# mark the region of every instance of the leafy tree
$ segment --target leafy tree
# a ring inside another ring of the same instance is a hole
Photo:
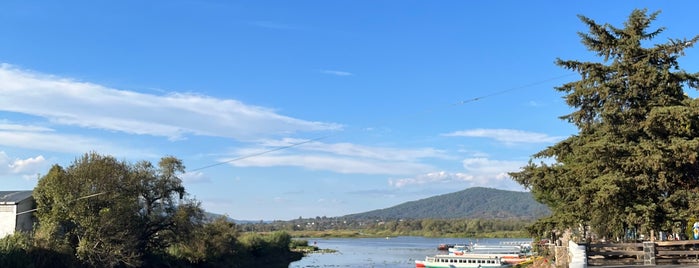
[[[138,218],[142,225],[139,240],[146,243],[141,246],[150,252],[161,252],[171,244],[181,238],[185,238],[198,225],[203,221],[204,214],[199,207],[199,202],[185,198],[186,193],[178,174],[184,173],[185,168],[181,160],[173,157],[164,157],[159,161],[157,170],[150,162],[142,161],[133,166],[132,173],[138,186]]]
[[[75,253],[81,261],[91,266],[102,267],[127,266],[142,266],[145,255],[158,254],[168,245],[177,238],[176,233],[185,235],[201,221],[203,213],[196,202],[185,199],[185,191],[177,174],[185,171],[181,161],[173,157],[166,157],[161,160],[158,170],[146,162],[141,162],[133,166],[109,156],[104,156],[94,153],[88,153],[75,160],[73,164],[65,169],[58,165],[54,165],[46,176],[40,179],[34,191],[34,197],[37,202],[38,234],[50,248],[63,248]]]
[[[134,232],[137,228],[136,208],[137,202],[137,189],[130,179],[128,165],[111,157],[106,157],[95,154],[86,154],[65,170],[56,164],[39,182],[34,193],[37,203],[37,217],[43,229],[60,237],[64,237],[64,243],[73,250],[82,261],[95,266],[114,266],[122,264],[132,266],[140,265],[141,252],[138,251],[138,238]]]
[[[663,32],[664,28],[649,30],[650,24],[660,12],[649,13],[645,10],[633,10],[621,29],[608,24],[599,24],[587,17],[578,16],[589,28],[589,33],[579,33],[583,44],[603,60],[599,63],[557,59],[556,65],[580,73],[581,79],[555,88],[564,93],[567,104],[575,109],[573,113],[560,117],[577,126],[579,133],[533,155],[533,159],[542,159],[538,164],[532,160],[520,172],[509,173],[515,181],[530,189],[537,200],[548,205],[554,214],[539,226],[551,226],[554,219],[557,227],[591,226],[599,235],[622,236],[625,228],[636,227],[645,232],[663,230],[676,221],[685,221],[689,215],[699,212],[696,202],[699,190],[699,102],[683,93],[685,88],[698,88],[699,74],[691,74],[679,69],[678,58],[698,40],[699,36],[689,39],[671,39],[666,43],[645,47],[651,40]]]
[[[238,241],[239,233],[234,223],[230,222],[223,217],[219,217],[210,222],[204,224],[201,228],[197,228],[193,235],[173,245],[167,249],[171,254],[179,258],[185,259],[193,264],[200,265],[207,264],[213,266],[230,267],[245,254],[241,254],[242,247]]]

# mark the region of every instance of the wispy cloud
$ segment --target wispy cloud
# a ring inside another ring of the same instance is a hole
[[[451,173],[443,171],[434,172],[423,174],[413,177],[409,178],[393,179],[389,179],[389,185],[396,187],[402,187],[410,185],[417,185],[439,183],[448,183],[458,181],[472,181],[474,178],[474,176],[463,173]]]
[[[26,125],[9,123],[5,120],[0,120],[0,131],[18,131],[39,132],[50,132],[54,131],[53,129],[45,127],[30,125]]]
[[[398,188],[415,185],[461,183],[466,184],[468,187],[479,186],[501,188],[511,188],[514,184],[507,173],[516,171],[526,164],[525,162],[515,161],[492,160],[485,158],[469,158],[462,161],[464,169],[464,172],[449,172],[443,171],[427,173],[413,177],[396,179],[389,179],[389,185]]]
[[[510,129],[474,129],[468,130],[456,131],[451,133],[443,134],[443,136],[468,137],[488,138],[508,144],[525,143],[554,143],[563,139],[563,137],[551,136],[541,133],[532,132]]]
[[[188,183],[206,183],[211,182],[211,179],[204,173],[200,171],[195,171],[193,172],[188,172],[181,175],[181,178],[183,182]]]
[[[36,178],[37,174],[41,172],[46,170],[48,164],[45,158],[41,155],[24,159],[19,159],[17,158],[13,159],[8,156],[4,151],[0,151],[0,175],[21,175],[23,178],[28,179]]]
[[[231,165],[242,167],[251,166],[263,167],[282,166],[291,166],[300,167],[312,170],[321,170],[347,174],[370,174],[403,175],[419,173],[432,169],[431,165],[422,163],[421,160],[429,158],[447,158],[444,152],[430,148],[406,149],[383,147],[374,147],[364,146],[347,143],[339,143],[333,144],[318,142],[310,142],[297,147],[292,150],[276,151],[260,155],[260,153],[293,144],[297,140],[291,139],[265,142],[263,147],[239,149],[234,153],[235,157],[219,159],[223,162],[230,161]],[[244,158],[233,161],[233,159],[247,156],[254,155],[256,157]]]
[[[347,143],[326,143],[318,141],[306,143],[296,149],[308,152],[317,152],[330,153],[334,155],[357,157],[391,161],[414,161],[423,158],[436,158],[445,159],[449,158],[445,151],[427,147],[425,148],[418,148],[408,149],[388,147],[376,147]],[[288,138],[277,140],[265,140],[260,142],[260,145],[267,148],[278,148],[300,143],[308,140]],[[248,154],[260,149],[251,148],[244,152]]]
[[[38,128],[34,126],[24,126],[16,124],[5,124],[5,126],[12,126],[9,128],[0,128],[0,146],[20,148],[35,150],[65,153],[78,154],[93,151],[97,151],[117,156],[152,157],[158,155],[150,153],[144,148],[132,148],[122,145],[118,145],[108,141],[101,139],[72,134],[62,134],[50,131],[43,128]]]
[[[319,72],[326,74],[338,76],[351,76],[354,74],[349,72],[344,71],[332,70],[322,70]]]
[[[330,155],[291,154],[285,153],[278,153],[274,154],[266,154],[231,162],[232,165],[240,167],[252,167],[294,166],[312,170],[320,170],[329,171],[346,174],[384,174],[391,175],[410,174],[430,169],[429,165],[411,162],[398,162],[378,161],[374,159],[362,159],[345,157],[341,157]],[[221,159],[221,161],[227,161],[230,159]]]
[[[519,170],[522,167],[526,165],[526,162],[518,161],[494,160],[483,158],[469,158],[462,161],[465,171],[470,174],[474,175],[476,179],[494,179],[501,180],[510,178],[507,173]]]
[[[173,140],[181,139],[189,135],[225,137],[242,140],[267,136],[284,135],[297,132],[338,130],[343,127],[338,124],[302,120],[278,114],[272,109],[247,104],[231,99],[219,99],[207,96],[177,93],[162,96],[115,89],[91,83],[80,82],[18,69],[3,63],[0,67],[0,111],[14,112],[46,118],[54,124],[106,130],[141,135],[163,136]]]

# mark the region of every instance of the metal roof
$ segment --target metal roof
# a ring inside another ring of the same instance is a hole
[[[0,204],[5,204],[3,205],[12,204],[16,204],[32,196],[33,191],[0,191]]]

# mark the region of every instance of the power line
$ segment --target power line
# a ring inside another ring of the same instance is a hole
[[[193,169],[186,172],[192,172],[201,170],[237,161],[245,159],[262,155],[269,153],[286,149],[294,147],[315,141],[321,140],[329,137],[334,135],[326,135],[328,136],[323,136],[288,145],[267,150],[256,153],[245,155],[238,157],[225,161]],[[555,80],[570,76],[575,75],[575,73],[550,78],[521,86],[499,91],[489,94],[474,98],[461,101],[453,104],[454,105],[462,105],[471,102],[477,101],[486,98],[507,93],[513,91],[526,88],[531,87]]]
[[[74,202],[83,199],[85,199],[97,196],[108,193],[106,192],[102,192],[98,193],[92,194],[89,195],[80,197],[68,202]],[[16,214],[16,215],[20,215],[37,211],[38,209],[34,208],[36,209],[33,209],[17,213]]]
[[[301,142],[295,143],[285,146],[283,146],[267,150],[256,153],[245,155],[238,157],[225,161],[205,166],[190,170],[189,172],[197,171],[217,166],[228,163],[245,159],[273,152],[290,148],[315,141],[322,140],[334,135],[327,135],[311,139],[305,140]]]
[[[576,75],[576,73],[570,73],[572,74],[568,74],[554,77],[543,80],[538,81],[528,84],[522,86],[516,87],[511,88],[495,92],[485,95],[469,99],[463,100],[453,104],[454,105],[462,105],[468,103],[477,101],[486,98],[507,93],[513,91],[538,85],[555,80],[574,75]]]
[[[452,106],[458,105],[462,105],[495,96],[500,95],[514,91],[539,85],[552,81],[575,75],[579,75],[581,73],[576,72],[568,74],[562,75],[549,78],[520,86],[507,89],[493,92],[492,93],[460,101],[452,104]],[[327,138],[334,135],[328,135],[306,140],[293,144],[251,154],[245,155],[228,160],[190,170],[189,172],[197,171],[245,159],[261,155],[294,147],[315,141]],[[694,41],[693,40],[677,45],[687,48],[694,46]],[[650,55],[653,52],[648,52],[634,57],[634,60]]]

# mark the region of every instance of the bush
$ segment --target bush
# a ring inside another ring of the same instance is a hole
[[[306,247],[308,246],[308,240],[305,240],[296,239],[292,240],[289,246],[291,248]]]

